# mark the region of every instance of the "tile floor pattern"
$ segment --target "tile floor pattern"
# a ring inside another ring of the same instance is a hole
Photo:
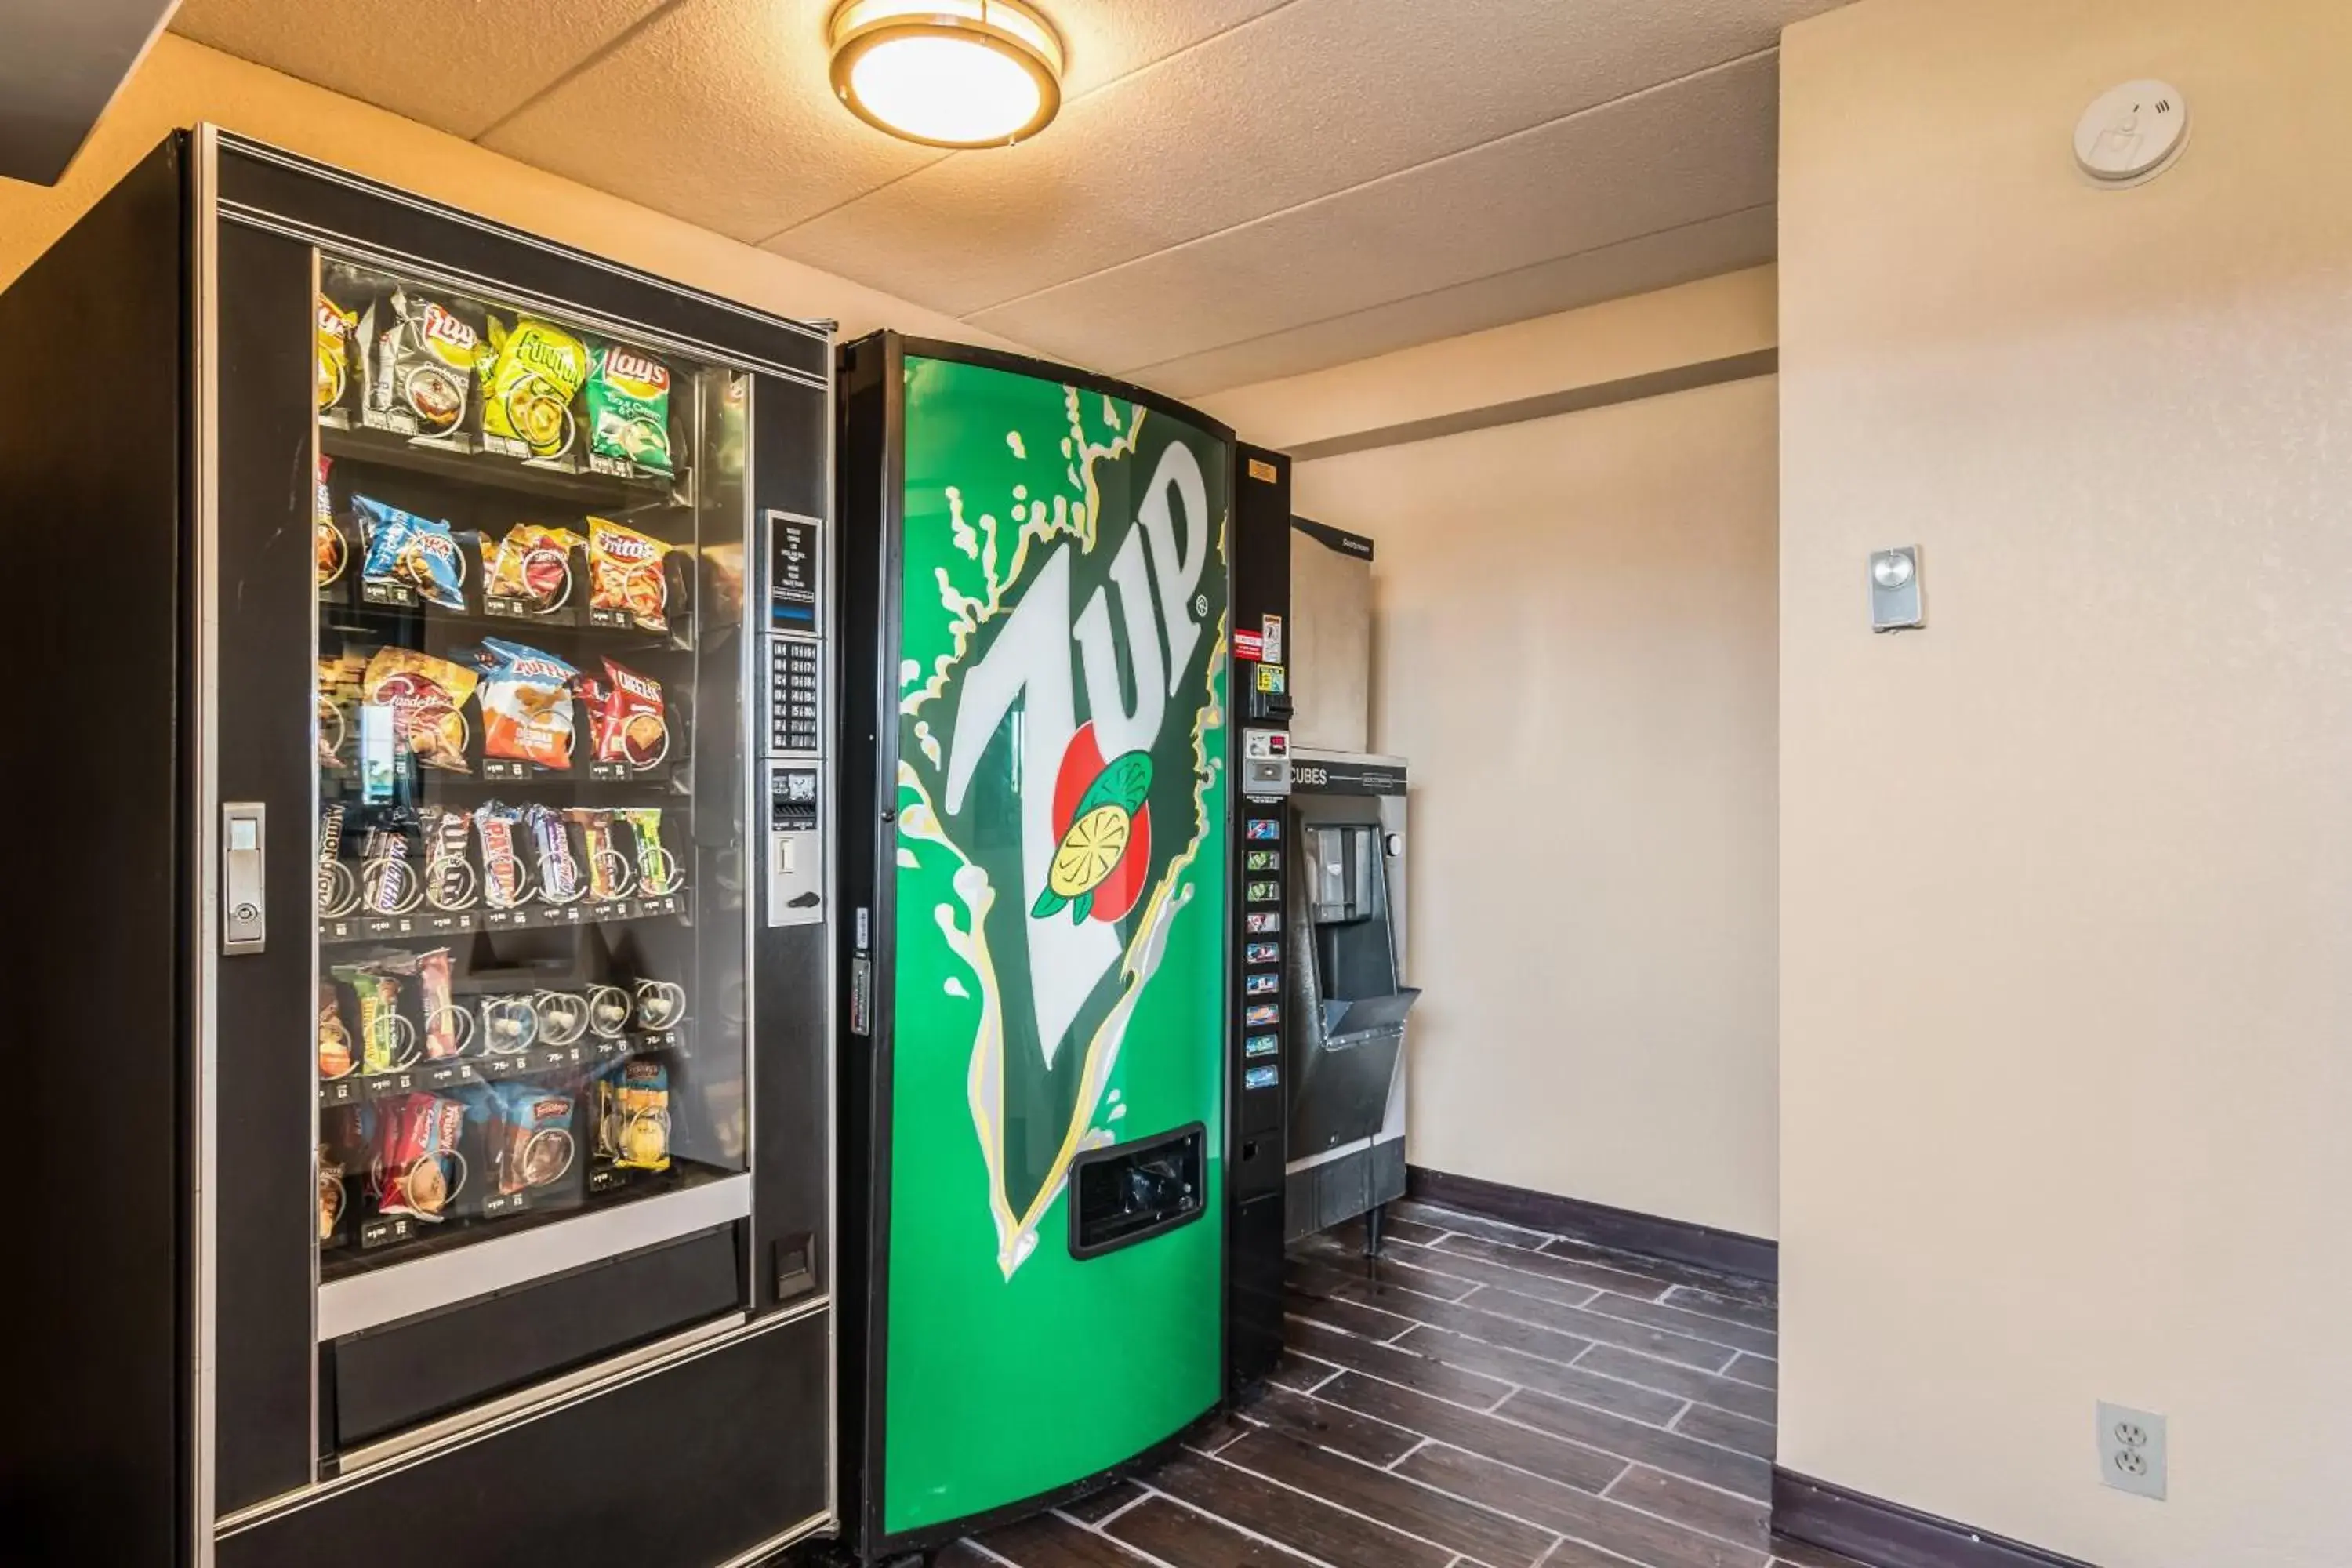
[[[1770,1537],[1766,1519],[1776,1404],[1777,1310],[1771,1288],[1418,1204],[1393,1205],[1385,1258],[1369,1265],[1358,1228],[1316,1237],[1292,1249],[1286,1356],[1262,1395],[1189,1433],[1183,1451],[1151,1473],[1058,1511],[960,1542],[936,1556],[937,1568],[1860,1568],[1847,1560]]]

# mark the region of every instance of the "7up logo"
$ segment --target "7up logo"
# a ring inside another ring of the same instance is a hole
[[[910,384],[905,647],[946,649],[902,668],[900,920],[935,922],[952,960],[943,976],[915,975],[902,954],[898,994],[927,983],[976,1003],[968,1073],[972,1120],[991,1179],[999,1263],[1008,1279],[1028,1256],[1078,1149],[1111,1136],[1097,1121],[1121,1051],[1204,1049],[1154,1021],[1154,983],[1175,923],[1205,886],[1213,899],[1218,870],[1199,854],[1204,836],[1220,822],[1225,605],[1225,447],[1167,416],[1063,387],[1062,426],[997,433],[993,448],[974,445],[974,478],[1035,474],[1039,485],[942,486],[943,517],[913,489],[926,428],[919,380]],[[1003,373],[935,364],[925,367],[1037,386]],[[1042,460],[1004,462],[1035,447]]]

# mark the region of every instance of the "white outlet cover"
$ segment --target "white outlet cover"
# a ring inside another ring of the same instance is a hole
[[[2165,1416],[2099,1401],[2097,1405],[2098,1438],[2102,1483],[2111,1488],[2159,1500],[2167,1499],[2168,1448]]]
[[[2079,168],[2103,186],[2131,185],[2153,179],[2168,168],[2187,145],[2190,119],[2187,100],[2179,89],[2159,79],[2146,79],[2123,83],[2099,97],[2084,111],[2074,132],[2074,148]]]

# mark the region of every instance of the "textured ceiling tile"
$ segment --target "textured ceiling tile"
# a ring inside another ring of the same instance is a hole
[[[940,155],[868,128],[832,97],[824,35],[832,0],[679,0],[625,43],[481,139],[500,153],[748,242],[923,165]],[[871,281],[862,268],[845,268],[847,275]]]
[[[812,265],[859,272],[877,285],[947,310],[967,314],[1773,46],[1781,22],[1830,0],[1457,0],[1442,5],[1377,0],[1302,0],[1070,104],[1056,125],[1020,148],[956,155],[779,236],[770,247]]]
[[[665,13],[616,49],[482,139],[495,150],[751,243],[943,159],[945,154],[897,140],[858,121],[835,100],[830,85],[826,27],[836,0],[676,0]],[[1118,76],[1264,10],[1277,0],[1067,0],[1050,8],[1070,50],[1071,90]],[[952,236],[935,228],[919,244],[935,256],[952,245]],[[860,262],[834,269],[871,283],[874,270]]]
[[[170,25],[172,32],[470,140],[658,7],[661,0],[565,0],[553,5],[509,0],[339,0],[313,5],[289,0],[185,0]]]
[[[1775,195],[1776,60],[1758,57],[1202,240],[1198,240],[968,318],[989,330],[1093,364],[1150,365],[1773,201]]]
[[[1115,374],[1177,397],[1196,398],[1240,385],[1297,374],[1427,342],[1756,266],[1772,259],[1776,249],[1776,209],[1766,205],[1373,307],[1152,365],[1112,368]]]

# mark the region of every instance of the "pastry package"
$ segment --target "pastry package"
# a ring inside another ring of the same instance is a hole
[[[615,1071],[598,1078],[599,1113],[597,1131],[597,1157],[618,1168],[662,1171],[670,1163],[669,1094],[666,1067],[655,1058],[639,1057],[621,1062]]]
[[[570,768],[574,732],[572,693],[579,671],[566,662],[539,649],[498,638],[485,638],[473,658],[483,672],[481,698],[485,757],[532,763],[550,770]]]
[[[493,543],[487,533],[481,536],[480,551],[484,573],[484,593],[487,598],[522,602],[536,613],[546,614],[562,606],[569,597],[572,580],[572,552],[584,546],[585,541],[572,531],[520,521],[510,528],[502,540]]]
[[[452,955],[447,948],[439,948],[418,952],[414,959],[423,1026],[423,1054],[430,1059],[446,1059],[462,1055],[472,1036],[472,1016],[456,1005],[452,992]]]
[[[603,661],[606,680],[583,679],[581,691],[588,705],[592,758],[597,763],[624,763],[635,770],[650,769],[662,762],[668,752],[669,735],[660,682],[605,658]]]
[[[580,340],[562,329],[530,315],[518,316],[510,325],[494,314],[488,318],[488,336],[480,353],[480,375],[483,397],[482,426],[487,446],[509,455],[546,458],[562,455],[572,445],[576,429],[571,406],[589,372],[589,352]]]
[[[666,475],[674,472],[668,412],[671,376],[665,364],[645,353],[616,343],[598,343],[584,394],[592,455],[627,463]]]
[[[317,1053],[318,1077],[323,1081],[340,1079],[353,1071],[357,1064],[349,1026],[345,1023],[337,987],[331,981],[322,981],[318,987],[317,1023]]]
[[[465,558],[447,522],[425,518],[368,497],[353,495],[352,509],[365,541],[362,560],[362,581],[366,589],[405,588],[425,603],[460,612],[467,607],[463,587],[466,576]]]
[[[672,545],[604,518],[588,518],[588,551],[591,573],[591,609],[626,616],[637,627],[661,633],[668,629],[666,560]]]
[[[576,1159],[575,1106],[572,1098],[525,1083],[500,1085],[495,1091],[498,1102],[489,1147],[499,1192],[511,1194],[551,1188],[571,1172]]]
[[[662,809],[657,807],[633,807],[619,809],[614,815],[630,831],[639,892],[655,898],[676,891],[683,879],[677,858],[662,845]]]
[[[469,771],[467,757],[468,729],[462,710],[475,691],[479,678],[475,671],[420,651],[389,647],[378,649],[369,659],[362,683],[362,702],[369,707],[390,710],[394,732],[400,749],[414,754],[422,766],[461,773]]]
[[[331,971],[332,981],[352,998],[347,1016],[355,1025],[358,1068],[366,1073],[382,1073],[409,1065],[415,1056],[415,1026],[401,1011],[399,977],[379,962],[337,965]],[[326,1049],[322,1040],[322,1068]]]
[[[380,1215],[406,1215],[437,1223],[465,1184],[466,1173],[458,1144],[466,1119],[466,1105],[457,1098],[418,1093],[386,1100],[379,1107],[373,1174]]]
[[[421,437],[445,437],[464,430],[484,335],[478,314],[450,298],[433,298],[402,286],[369,310],[362,330],[372,354],[367,400],[368,423]]]

